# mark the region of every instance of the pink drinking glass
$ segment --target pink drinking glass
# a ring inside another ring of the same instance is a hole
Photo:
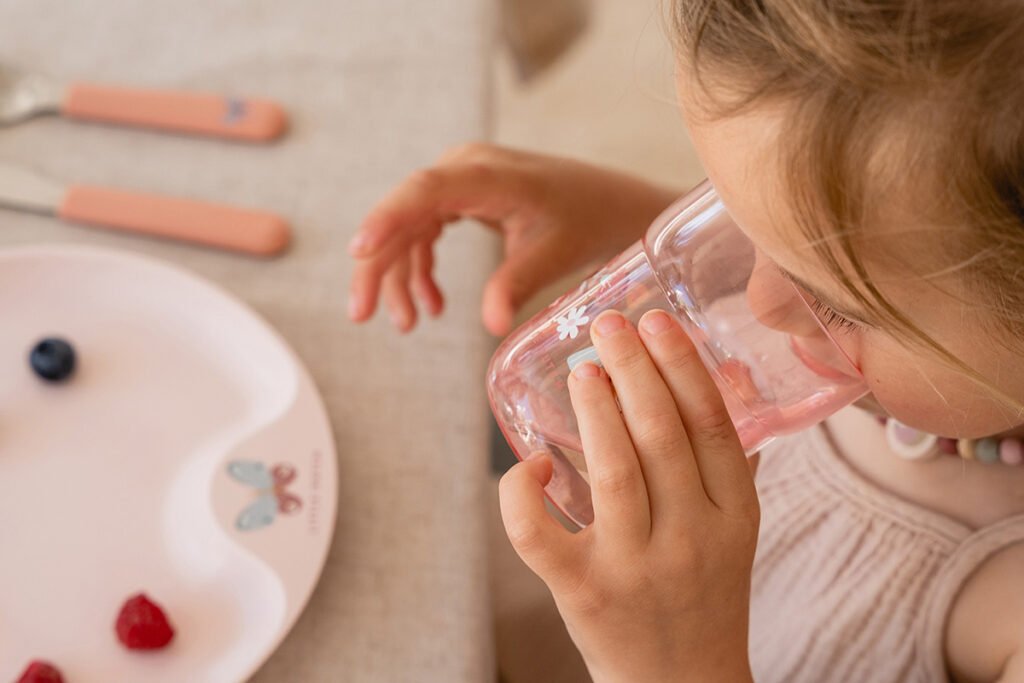
[[[868,393],[856,366],[843,352],[795,286],[780,276],[775,266],[761,258],[754,245],[736,225],[707,180],[660,215],[641,240],[511,334],[496,352],[488,372],[490,404],[503,434],[520,460],[532,452],[545,451],[554,463],[554,473],[546,489],[547,496],[573,522],[582,527],[594,521],[586,463],[566,384],[571,369],[584,360],[598,361],[589,336],[589,323],[603,310],[616,309],[635,324],[646,311],[659,308],[674,314],[696,345],[701,358],[717,384],[747,454],[753,454],[776,437],[806,429]]]

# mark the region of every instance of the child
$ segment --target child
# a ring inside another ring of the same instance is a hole
[[[594,681],[1024,681],[1024,436],[1024,76],[1024,5],[1006,0],[673,0],[672,25],[679,47],[679,100],[696,149],[725,205],[765,258],[822,299],[815,306],[872,388],[869,399],[803,434],[781,440],[764,451],[754,483],[720,398],[680,327],[664,313],[650,312],[635,328],[614,312],[603,313],[590,328],[605,369],[583,364],[569,382],[593,482],[596,522],[573,536],[546,515],[541,496],[551,466],[543,456],[520,463],[502,479],[502,511],[509,537],[526,564],[545,580]],[[431,275],[431,248],[445,224],[462,217],[474,218],[504,235],[507,257],[483,292],[483,321],[495,335],[509,331],[515,309],[536,289],[583,262],[611,255],[635,240],[675,193],[574,162],[473,145],[454,151],[398,188],[370,214],[353,244],[352,318],[365,321],[382,295],[396,325],[406,331],[415,324],[414,296],[432,315],[441,312],[442,297]]]

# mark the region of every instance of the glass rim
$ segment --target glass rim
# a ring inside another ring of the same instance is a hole
[[[655,254],[660,250],[662,241],[676,229],[686,226],[692,233],[721,230],[724,226],[706,220],[695,222],[694,218],[710,211],[719,212],[728,219],[728,225],[746,240],[757,251],[757,246],[739,226],[709,178],[705,178],[678,197],[652,221],[641,240],[645,251],[649,254]],[[864,382],[863,372],[860,366],[849,354],[810,302],[811,295],[800,288],[797,284],[786,278],[786,286],[792,289],[821,331],[838,352],[852,372],[843,376]],[[807,359],[807,353],[798,347],[792,352],[803,360]],[[649,240],[653,234],[655,240]]]

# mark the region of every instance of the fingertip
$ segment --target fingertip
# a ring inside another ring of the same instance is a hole
[[[365,258],[373,254],[375,247],[373,234],[364,228],[362,229],[353,237],[348,246],[348,251],[349,255],[355,258]]]
[[[416,316],[414,311],[402,310],[392,310],[389,314],[392,323],[400,334],[408,334],[415,327],[416,321]]]
[[[536,481],[543,486],[549,481],[553,471],[553,462],[547,453],[543,451],[536,451],[528,454],[514,464],[506,471],[504,476],[513,479],[518,479],[524,476]]]
[[[573,378],[580,381],[589,379],[600,378],[603,373],[603,369],[598,364],[588,360],[580,363],[572,370],[571,375]]]
[[[378,206],[367,215],[349,244],[348,249],[350,255],[357,258],[366,258],[373,255],[379,248],[388,234],[393,231],[391,227],[393,220],[389,212]]]
[[[600,313],[592,322],[590,328],[590,337],[597,345],[601,340],[609,338],[627,329],[631,326],[629,322],[622,313],[614,309],[607,309]]]
[[[492,335],[501,337],[507,334],[511,331],[515,313],[515,307],[509,296],[503,287],[501,280],[497,276],[493,276],[485,287],[482,300],[482,317],[485,326]]]
[[[362,301],[362,297],[356,292],[352,291],[349,295],[347,310],[349,316],[353,321],[362,322],[364,315],[363,310],[364,306]]]
[[[499,502],[503,525],[513,548],[522,560],[546,582],[558,581],[565,575],[576,575],[573,564],[578,556],[578,549],[574,542],[574,537],[552,516],[547,508],[543,486],[550,477],[551,461],[549,457],[530,456],[510,469],[499,481]]]
[[[355,236],[349,243],[347,249],[349,256],[358,258],[363,255],[363,252],[365,248],[365,236],[360,233]]]
[[[444,302],[443,298],[438,298],[438,299],[431,301],[428,307],[428,311],[431,316],[435,318],[439,317],[443,314],[444,310]]]
[[[491,302],[485,301],[483,307],[482,313],[484,324],[487,329],[492,335],[500,337],[508,334],[511,330],[513,318],[514,314],[509,306],[496,302]]]
[[[669,331],[673,330],[674,327],[678,327],[678,323],[666,312],[660,309],[655,309],[645,313],[640,319],[638,327],[643,334],[649,337],[655,337]]]
[[[359,295],[352,293],[349,298],[347,310],[349,318],[355,322],[365,322],[367,315],[365,309],[365,305],[362,299]]]
[[[358,274],[354,277],[349,291],[348,310],[349,317],[358,322],[365,322],[372,318],[377,309],[380,293],[379,284],[372,279],[368,279]]]
[[[423,280],[419,280],[415,288],[416,298],[421,302],[430,316],[435,318],[441,315],[444,309],[444,297],[438,286],[433,281]]]
[[[380,294],[380,279],[371,269],[364,265],[358,263],[351,277],[348,291],[349,292],[347,310],[350,318],[357,322],[364,322],[370,319],[376,311]]]
[[[432,282],[433,300],[432,298],[433,307],[431,311],[433,315],[438,316],[444,312],[446,300],[443,292],[436,282]]]
[[[531,475],[544,487],[548,484],[553,474],[553,462],[546,452],[542,451],[536,451],[529,454],[523,462],[530,470]]]

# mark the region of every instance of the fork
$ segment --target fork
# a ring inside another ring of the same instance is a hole
[[[266,142],[279,137],[286,129],[286,115],[279,105],[268,100],[227,97],[214,94],[169,90],[147,89],[79,82],[67,84],[39,74],[19,71],[0,65],[0,126],[17,124],[39,115],[56,114],[72,119],[148,128],[252,142]]]

